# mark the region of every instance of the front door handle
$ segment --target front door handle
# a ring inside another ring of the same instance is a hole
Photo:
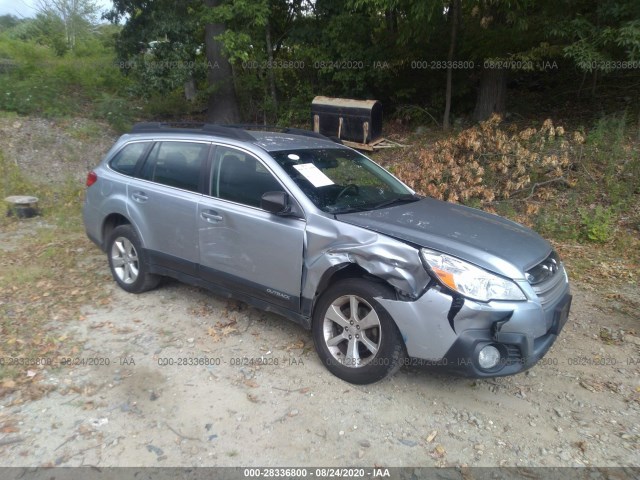
[[[201,217],[206,221],[210,223],[217,223],[223,220],[223,217],[217,214],[217,212],[201,212]]]

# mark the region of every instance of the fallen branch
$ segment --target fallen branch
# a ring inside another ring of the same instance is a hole
[[[24,437],[14,437],[12,438],[8,438],[0,439],[0,447],[17,443],[20,443],[26,440],[25,439]]]
[[[173,428],[167,423],[164,424],[175,434],[181,438],[184,439],[188,440],[201,441],[201,439],[186,436],[182,434]]]
[[[527,200],[533,197],[536,188],[552,183],[560,181],[568,185],[568,183],[565,177],[561,176],[556,178],[541,182],[535,182],[531,188],[530,195],[525,198],[522,200]],[[517,193],[519,192],[514,192]]]
[[[54,451],[56,451],[69,442],[76,439],[78,435],[79,434],[73,434],[65,440],[59,446],[54,449]]]

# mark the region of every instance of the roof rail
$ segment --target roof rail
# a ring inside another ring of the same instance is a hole
[[[172,132],[181,133],[189,133],[208,134],[241,140],[250,141],[255,141],[255,138],[243,129],[239,128],[233,128],[229,126],[213,124],[186,122],[142,122],[134,125],[130,133],[168,133]]]
[[[278,131],[282,133],[309,137],[332,141],[336,143],[342,144],[342,141],[336,137],[328,137],[317,132],[296,128],[257,124],[230,124],[223,127],[247,130],[266,131]]]
[[[327,140],[342,144],[342,141],[336,137],[329,137],[313,131],[295,128],[255,124],[223,124],[223,125],[192,122],[140,122],[133,126],[131,133],[166,133],[170,132],[185,133],[210,134],[239,140],[252,141],[257,140],[246,130],[269,131],[277,131],[285,133]]]

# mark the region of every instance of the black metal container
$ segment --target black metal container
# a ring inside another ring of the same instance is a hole
[[[312,123],[314,131],[330,137],[335,137],[352,142],[368,144],[382,137],[382,104],[376,100],[360,100],[346,99],[317,96],[312,100]]]

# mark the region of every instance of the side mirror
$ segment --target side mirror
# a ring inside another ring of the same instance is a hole
[[[261,198],[261,208],[266,211],[278,215],[286,215],[291,212],[291,208],[289,200],[289,196],[286,192],[280,191],[265,192]]]

